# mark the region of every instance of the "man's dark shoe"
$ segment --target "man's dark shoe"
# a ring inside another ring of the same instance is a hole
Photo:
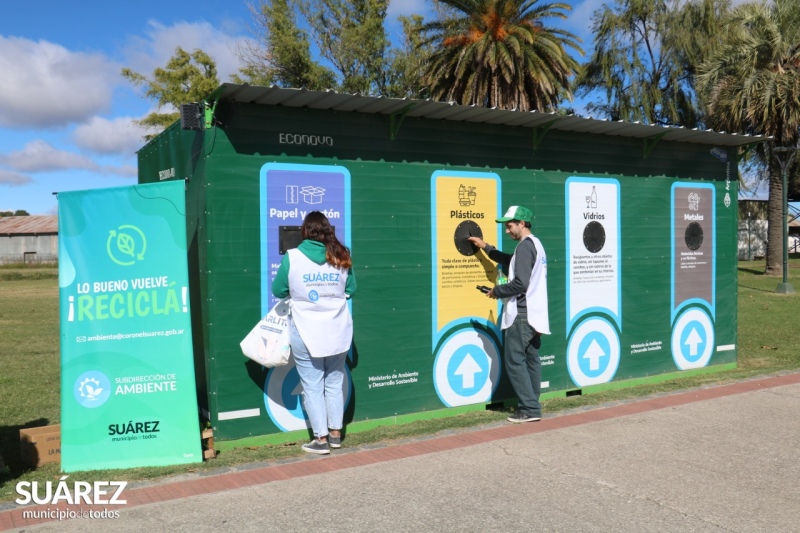
[[[508,417],[507,419],[509,422],[518,423],[539,421],[542,417],[528,415],[518,410],[516,413]]]

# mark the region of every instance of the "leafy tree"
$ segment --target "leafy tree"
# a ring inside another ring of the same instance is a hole
[[[697,67],[708,53],[714,49],[722,31],[722,21],[729,8],[729,0],[617,0],[613,7],[606,5],[593,16],[594,51],[589,61],[583,65],[581,74],[576,81],[578,95],[604,94],[604,96],[587,105],[587,110],[613,120],[638,121],[649,124],[671,125],[676,124],[694,128],[702,123],[701,106],[698,101],[695,89],[695,76]]]
[[[22,216],[30,216],[30,215],[27,211],[23,210],[18,210],[14,211],[0,211],[0,217]]]
[[[151,79],[124,67],[121,75],[135,85],[146,86],[145,97],[157,100],[159,108],[166,106],[177,108],[182,104],[200,101],[219,86],[215,61],[199,48],[190,54],[178,46],[174,55],[168,62],[165,68],[155,68]],[[162,130],[179,118],[179,111],[170,111],[165,113],[154,112],[138,122],[141,126]],[[157,133],[144,136],[146,140],[153,138]]]
[[[401,47],[391,49],[388,53],[387,67],[383,73],[383,78],[380,83],[386,96],[401,98],[425,98],[430,95],[424,83],[424,74],[426,66],[430,60],[431,48],[424,45],[421,34],[421,29],[423,25],[423,17],[419,15],[414,15],[410,17],[399,17],[403,30],[403,42]]]
[[[728,31],[719,50],[700,66],[697,85],[708,105],[709,124],[716,129],[771,136],[773,140],[756,147],[756,155],[769,170],[769,191],[768,238],[766,274],[782,275],[783,271],[782,259],[783,243],[783,189],[782,170],[791,171],[796,163],[800,126],[800,4],[795,0],[775,0],[770,4],[745,4],[735,10],[727,23]]]
[[[435,47],[426,72],[426,82],[434,98],[451,100],[461,104],[511,109],[544,111],[554,109],[562,99],[571,99],[570,80],[577,72],[578,64],[567,52],[568,48],[581,53],[580,40],[569,32],[545,25],[544,20],[552,18],[564,18],[571,7],[564,3],[541,3],[537,0],[439,0],[449,9],[435,21],[424,26],[425,42]]]
[[[312,29],[312,36],[318,47],[320,55],[329,61],[340,75],[340,87],[344,92],[367,94],[374,92],[385,94],[384,89],[380,83],[385,65],[384,58],[389,44],[383,24],[386,19],[386,10],[389,6],[389,0],[298,0],[301,12]]]
[[[245,58],[244,78],[253,83],[266,84],[276,83],[283,86],[303,86],[314,89],[332,88],[349,93],[374,94],[385,94],[388,75],[386,71],[389,44],[383,25],[389,0],[261,0],[258,8],[254,9],[259,43],[252,43],[239,56]],[[313,61],[307,34],[311,37],[318,50],[319,56],[331,65],[331,70]],[[299,12],[308,28],[308,34],[298,28],[294,10]]]
[[[250,6],[252,15],[256,25],[255,36],[257,41],[243,44],[238,50],[239,59],[244,65],[240,70],[243,77],[234,76],[234,81],[240,83],[246,81],[252,84],[266,86],[276,85],[284,87],[305,87],[312,90],[323,90],[336,87],[336,79],[335,74],[312,59],[307,33],[297,28],[295,12],[289,0],[266,0],[258,6]]]
[[[384,25],[389,0],[298,0],[301,12],[312,29],[312,36],[319,49],[320,55],[332,64],[341,77],[340,87],[344,92],[365,94],[376,93],[385,94],[385,89],[381,84],[389,42],[386,36]]]

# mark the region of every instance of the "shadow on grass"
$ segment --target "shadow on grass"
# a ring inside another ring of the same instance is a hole
[[[745,284],[739,283],[738,286],[740,288],[745,288],[756,291],[768,293],[773,293],[776,291],[767,289],[751,286]]]
[[[738,267],[738,271],[741,273],[748,273],[761,276],[765,275],[764,269],[763,268],[759,269],[754,268]]]
[[[43,426],[49,425],[49,420],[45,418],[40,418],[21,425],[5,426],[0,426],[0,454],[9,470],[8,474],[0,474],[0,477],[8,476],[14,479],[29,471],[35,470],[35,468],[23,463],[20,452],[20,435],[19,433],[21,429]]]

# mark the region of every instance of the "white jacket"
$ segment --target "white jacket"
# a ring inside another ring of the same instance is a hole
[[[533,241],[536,251],[536,263],[533,267],[526,294],[527,306],[527,321],[535,331],[542,334],[550,334],[548,307],[547,284],[547,261],[546,254],[542,245],[538,238],[531,234],[525,237]],[[518,313],[517,306],[517,296],[512,296],[504,305],[501,328],[506,329],[512,325]],[[513,281],[515,274],[515,267],[516,251],[510,263],[509,281]]]
[[[289,256],[289,269],[288,278],[290,294],[292,299],[292,320],[308,350],[312,357],[324,357],[349,352],[353,336],[353,324],[347,303],[345,290],[348,274],[346,269],[337,268],[327,263],[320,265],[311,260],[298,249],[292,249],[287,252]]]

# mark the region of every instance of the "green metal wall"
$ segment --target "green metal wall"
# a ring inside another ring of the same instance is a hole
[[[139,182],[187,178],[187,218],[190,248],[191,293],[199,401],[221,440],[280,432],[265,410],[264,387],[268,372],[243,357],[238,344],[257,320],[261,307],[261,284],[259,175],[267,162],[343,166],[351,176],[352,249],[358,289],[352,303],[355,331],[353,358],[348,364],[353,385],[346,422],[445,408],[433,384],[432,299],[431,177],[436,171],[494,172],[500,179],[503,208],[513,203],[530,207],[535,215],[533,231],[541,239],[548,256],[551,336],[545,338],[542,355],[554,355],[553,363],[543,369],[548,391],[576,389],[565,363],[568,339],[566,312],[567,246],[565,234],[565,184],[570,177],[615,179],[619,182],[621,283],[620,359],[614,382],[677,371],[669,350],[672,324],[670,203],[673,183],[713,184],[716,214],[716,294],[714,324],[717,345],[736,345],[736,189],[734,152],[727,153],[727,163],[710,154],[711,146],[660,141],[646,156],[642,139],[550,131],[535,149],[531,129],[480,124],[407,118],[392,141],[387,116],[220,102],[217,114],[221,126],[199,133],[181,130],[176,123],[139,152]],[[369,377],[411,371],[420,372],[416,384],[370,389]],[[329,137],[332,144],[302,145],[280,143],[282,133]],[[736,362],[736,349],[713,353],[709,366]],[[514,396],[503,374],[491,401],[499,401]],[[662,341],[662,350],[632,354],[631,345]],[[242,418],[220,419],[220,413],[251,412]],[[506,237],[498,246],[510,252],[516,244]],[[484,221],[481,227],[494,236],[494,221]]]

